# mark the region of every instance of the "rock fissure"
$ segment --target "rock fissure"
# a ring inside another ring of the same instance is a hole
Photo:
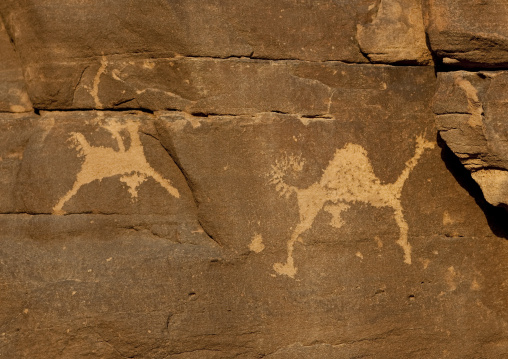
[[[0,357],[21,359],[118,358],[216,359],[383,358],[433,358],[506,357],[508,310],[506,288],[508,244],[508,137],[505,119],[508,107],[508,7],[500,1],[420,0],[254,0],[104,1],[45,0],[31,1],[1,0],[0,5],[0,321]]]

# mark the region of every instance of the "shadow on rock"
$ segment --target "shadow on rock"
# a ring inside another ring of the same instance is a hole
[[[442,151],[441,152],[441,157],[447,168],[457,181],[475,200],[477,204],[485,214],[488,224],[492,231],[496,236],[508,239],[508,208],[499,206],[494,206],[487,202],[484,197],[481,189],[472,177],[470,172],[463,166],[459,159],[449,148],[439,134],[437,136],[437,142]]]

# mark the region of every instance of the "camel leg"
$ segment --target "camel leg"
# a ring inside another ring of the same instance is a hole
[[[418,136],[416,140],[416,145],[415,152],[412,158],[407,161],[404,169],[394,184],[395,189],[396,187],[397,195],[400,197],[405,181],[407,180],[411,172],[415,167],[417,165],[420,158],[423,154],[426,149],[431,149],[435,147],[435,144],[426,140],[423,136]]]
[[[76,180],[71,190],[68,191],[59,201],[53,208],[53,212],[52,213],[56,215],[62,215],[66,213],[63,209],[63,207],[67,201],[71,199],[74,195],[76,195],[80,187],[90,182],[82,183],[78,180]]]
[[[397,224],[399,228],[400,232],[399,238],[396,243],[401,246],[404,252],[404,262],[407,264],[411,264],[411,246],[408,241],[408,232],[409,228],[407,223],[404,218],[402,211],[402,207],[396,207],[395,210],[394,216]]]
[[[287,256],[286,263],[275,263],[273,266],[274,269],[278,274],[290,276],[288,277],[294,278],[297,271],[297,269],[294,265],[294,260],[293,256],[294,246],[297,241],[302,242],[300,235],[307,229],[303,229],[301,223],[300,223],[292,234],[291,239],[287,243]]]
[[[325,191],[318,185],[312,185],[308,190],[304,190],[297,193],[300,215],[300,222],[294,230],[290,239],[287,244],[287,259],[285,264],[279,263],[275,263],[273,267],[278,274],[282,274],[294,278],[297,271],[297,269],[294,265],[294,260],[293,256],[294,246],[297,241],[302,242],[300,235],[309,230],[312,226],[315,218],[324,205],[327,200]]]

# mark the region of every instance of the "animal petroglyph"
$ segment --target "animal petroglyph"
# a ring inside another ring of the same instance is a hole
[[[94,77],[93,82],[91,87],[86,85],[83,86],[88,92],[93,99],[94,103],[96,109],[103,109],[104,107],[99,97],[99,88],[101,77],[105,72],[108,65],[108,61],[104,54],[101,58],[101,63],[95,76]]]
[[[119,175],[121,180],[127,187],[132,200],[137,200],[137,188],[150,177],[160,184],[172,196],[179,198],[179,191],[150,166],[146,159],[139,135],[139,123],[132,121],[121,122],[117,121],[110,121],[102,127],[109,131],[117,144],[119,150],[109,147],[91,146],[83,134],[76,132],[71,133],[71,138],[74,142],[73,146],[79,151],[79,156],[83,157],[84,161],[74,183],[73,187],[60,199],[53,209],[53,214],[64,214],[63,207],[78,191],[81,187],[94,181],[102,181],[102,179]],[[125,148],[124,140],[121,135],[121,131],[125,131],[129,134],[130,140],[129,149]]]
[[[375,175],[366,150],[357,144],[347,143],[344,148],[336,150],[333,158],[324,171],[319,181],[303,189],[287,184],[284,179],[290,170],[298,172],[303,169],[304,162],[299,157],[287,156],[273,165],[270,173],[271,183],[275,185],[278,192],[287,198],[294,193],[298,201],[299,213],[299,221],[287,243],[287,258],[285,263],[276,263],[273,267],[276,273],[294,278],[297,270],[294,264],[293,251],[296,242],[302,242],[301,235],[312,227],[315,218],[322,209],[333,215],[330,225],[339,229],[344,223],[341,214],[349,208],[351,204],[361,202],[376,207],[388,207],[394,210],[394,218],[400,230],[399,238],[396,243],[401,246],[404,254],[404,262],[411,265],[411,247],[408,241],[408,225],[403,216],[403,210],[400,199],[403,187],[410,173],[417,164],[425,149],[433,148],[434,144],[425,140],[422,136],[417,136],[416,141],[416,149],[413,157],[406,162],[404,169],[398,178],[394,183],[383,184]]]

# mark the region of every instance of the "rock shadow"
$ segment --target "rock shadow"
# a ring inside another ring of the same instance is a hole
[[[475,199],[475,201],[484,213],[490,228],[496,236],[508,239],[508,207],[494,206],[487,202],[485,199],[481,189],[472,177],[470,172],[463,166],[459,159],[446,144],[438,133],[437,138],[438,145],[441,149],[441,157],[450,173],[454,176],[455,180]]]

